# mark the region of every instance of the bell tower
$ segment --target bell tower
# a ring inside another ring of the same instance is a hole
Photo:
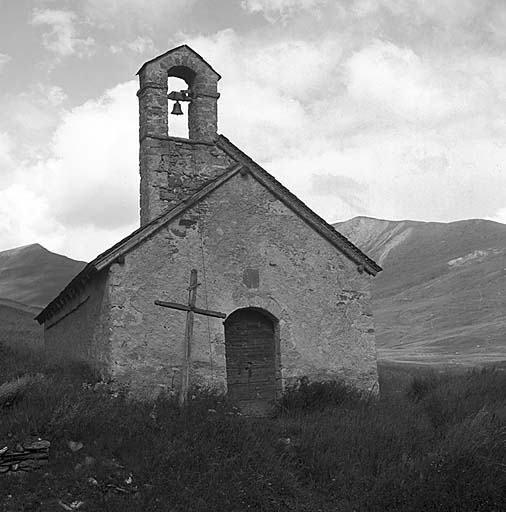
[[[181,45],[145,63],[138,72],[140,85],[137,95],[139,99],[139,121],[141,194],[140,203],[141,226],[190,195],[203,185],[223,172],[231,160],[215,146],[217,135],[217,103],[219,96],[217,85],[221,77],[202,57],[186,45]],[[172,137],[170,130],[170,108],[173,113],[180,113],[180,102],[188,102],[188,138]],[[176,77],[185,81],[187,90],[177,91],[168,91],[168,77]]]

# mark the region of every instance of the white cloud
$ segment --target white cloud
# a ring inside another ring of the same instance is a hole
[[[343,220],[358,214],[397,219],[450,220],[466,217],[503,217],[506,185],[506,115],[503,107],[506,100],[506,59],[500,52],[490,53],[459,48],[453,53],[435,52],[416,42],[396,43],[346,32],[305,35],[298,32],[263,38],[227,30],[208,36],[178,36],[174,44],[188,43],[220,73],[219,129],[327,220]],[[137,225],[138,185],[136,82],[128,82],[106,92],[103,96],[67,111],[63,90],[46,91],[61,116],[46,154],[34,164],[17,163],[24,176],[6,199],[6,204],[17,194],[25,212],[33,202],[36,213],[56,235],[46,239],[77,257],[92,257]],[[389,15],[395,11],[395,0],[376,6],[374,0],[354,1],[355,16],[364,17],[362,28],[380,18],[389,4]],[[134,52],[150,46],[149,38],[128,38],[116,46]],[[12,139],[0,137],[0,152],[11,144],[0,166],[14,168]],[[22,114],[27,124],[31,118],[43,131],[44,119],[28,112]],[[6,210],[12,239],[18,220]],[[120,2],[104,3],[106,14],[120,8]],[[141,2],[126,2],[126,11],[140,8]],[[423,17],[418,8],[413,23],[423,25]],[[407,16],[402,2],[397,2],[400,16]],[[466,23],[467,14],[453,24]],[[396,25],[399,32],[412,26]],[[35,224],[24,236],[39,229]]]
[[[89,55],[93,53],[95,44],[95,40],[91,37],[82,38],[78,36],[76,25],[77,18],[76,14],[70,11],[46,9],[35,9],[33,13],[31,23],[34,25],[49,25],[52,29],[48,32],[43,33],[42,38],[43,44],[45,48],[53,52],[58,56],[62,58],[72,55],[76,55],[80,57]]]
[[[393,115],[414,122],[434,122],[466,110],[469,104],[463,94],[454,88],[446,88],[438,74],[428,62],[424,62],[421,57],[408,48],[400,48],[393,44],[377,40],[370,45],[354,53],[347,61],[345,67],[348,93],[353,100],[367,108],[374,108],[388,115]]]
[[[53,85],[38,84],[37,88],[44,97],[47,98],[47,102],[52,106],[56,107],[62,105],[66,101],[68,97],[64,90],[61,87]]]
[[[184,41],[207,59],[223,77],[219,84],[221,96],[219,103],[219,130],[229,134],[233,141],[247,149],[252,147],[264,159],[271,159],[278,153],[292,151],[307,137],[306,133],[314,127],[306,104],[313,98],[322,96],[322,89],[334,88],[333,77],[340,55],[337,43],[330,41],[321,41],[320,46],[329,52],[319,53],[315,45],[300,40],[259,44],[256,40],[243,39],[231,30],[225,30],[211,37],[200,37],[190,38],[182,36],[178,43]],[[266,133],[273,134],[267,137]]]
[[[0,217],[2,221],[0,225],[0,239],[1,243],[0,250],[42,241],[50,247],[58,244],[64,229],[52,219],[48,202],[44,197],[39,195],[28,187],[22,184],[14,184],[6,188],[0,190]]]
[[[51,183],[46,193],[52,204],[55,217],[65,226],[87,226],[115,228],[132,222],[137,218],[138,154],[138,117],[136,96],[137,84],[133,81],[114,87],[97,100],[91,100],[65,114],[53,137],[52,158],[37,164],[33,170],[41,193]]]
[[[8,133],[4,132],[0,132],[0,188],[3,184],[7,183],[7,179],[12,179],[9,173],[12,173],[14,166],[14,158],[12,154],[14,144],[11,137]]]
[[[318,12],[319,8],[328,3],[328,0],[242,0],[241,5],[244,9],[252,13],[262,12],[268,20],[272,22],[279,20],[287,21],[288,19],[301,12]]]
[[[138,142],[136,82],[132,81],[109,89],[103,96],[63,113],[49,148],[50,156],[41,158],[33,163],[10,159],[5,164],[9,171],[6,176],[11,182],[4,183],[0,191],[0,214],[3,226],[0,230],[0,243],[3,248],[37,241],[53,250],[66,252],[74,257],[88,259],[102,251],[138,226]],[[2,140],[7,148],[8,139],[0,137],[0,155],[2,151]]]
[[[138,36],[137,38],[129,42],[124,41],[116,44],[110,45],[109,50],[114,54],[120,54],[126,49],[138,54],[155,54],[155,46],[153,41],[150,37],[144,36]]]
[[[7,63],[11,61],[11,57],[10,56],[6,54],[0,53],[0,73],[3,69],[7,64]]]
[[[4,189],[0,188],[0,217],[2,221],[0,225],[0,251],[28,244],[39,243],[51,251],[68,255],[73,258],[89,261],[111,245],[138,227],[135,223],[112,229],[106,227],[82,226],[69,227],[59,222],[53,215],[53,206],[47,198],[23,184],[15,184]]]
[[[174,29],[179,17],[190,10],[197,0],[151,0],[147,3],[146,0],[83,0],[81,5],[90,20],[95,24],[112,29],[116,29],[120,25],[124,28],[140,27],[147,29],[155,25],[163,25],[166,31],[168,27]]]
[[[339,43],[323,36],[311,43],[300,39],[259,43],[228,30],[211,36],[184,40],[208,60],[223,77],[220,83],[219,128],[323,217],[331,221],[362,214],[388,218],[412,218],[441,221],[490,215],[504,204],[506,147],[506,116],[503,111],[506,76],[504,58],[495,57],[490,67],[482,59],[470,60],[466,54],[443,67],[437,59],[428,59],[412,49],[377,40],[346,54]],[[310,188],[317,176],[325,176],[329,183],[359,183],[358,187],[344,187],[335,194],[322,195],[320,189]]]
[[[506,224],[506,206],[504,206],[499,208],[490,216],[484,217],[488,220],[490,220],[501,223]]]
[[[22,153],[25,160],[31,156],[46,152],[53,131],[57,125],[68,97],[61,87],[49,84],[37,83],[28,90],[17,94],[4,95],[3,100],[0,104],[0,129],[8,129],[18,143],[16,149],[18,153]]]

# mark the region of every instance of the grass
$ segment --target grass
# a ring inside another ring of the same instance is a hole
[[[338,382],[323,384],[303,380],[286,392],[273,418],[256,419],[240,417],[224,398],[197,389],[189,406],[182,412],[169,396],[147,403],[133,402],[123,394],[113,394],[104,386],[94,386],[94,375],[81,366],[62,368],[44,362],[42,358],[30,359],[4,349],[0,356],[0,385],[31,373],[45,376],[13,403],[0,409],[0,443],[12,445],[34,435],[51,441],[50,462],[43,471],[23,476],[14,474],[0,477],[0,511],[65,510],[59,503],[83,502],[81,511],[311,511],[446,511],[473,512],[506,510],[506,373],[495,371],[448,373],[423,372],[414,377],[398,371],[398,392],[389,392],[378,401],[370,401]],[[397,370],[388,369],[389,389],[395,389]],[[71,451],[69,441],[83,443],[81,450]]]

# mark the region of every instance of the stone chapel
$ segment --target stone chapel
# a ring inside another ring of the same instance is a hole
[[[154,396],[161,390],[178,393],[183,385],[211,387],[224,392],[243,409],[261,411],[274,402],[286,385],[305,375],[311,380],[342,379],[361,389],[377,392],[376,348],[370,297],[371,279],[382,269],[224,136],[217,133],[218,74],[200,55],[184,44],[145,63],[139,71],[140,228],[91,261],[37,317],[44,326],[45,347],[62,357],[88,362],[105,379],[128,387],[139,396]],[[170,136],[169,106],[178,111],[182,102],[188,102],[188,138]],[[168,91],[168,77],[177,77],[187,82],[187,91]]]

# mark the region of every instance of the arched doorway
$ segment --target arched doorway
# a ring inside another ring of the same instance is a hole
[[[276,322],[261,311],[254,309],[240,309],[231,314],[225,322],[226,363],[228,395],[231,401],[237,404],[243,412],[254,414],[265,414],[271,408],[276,397]]]

